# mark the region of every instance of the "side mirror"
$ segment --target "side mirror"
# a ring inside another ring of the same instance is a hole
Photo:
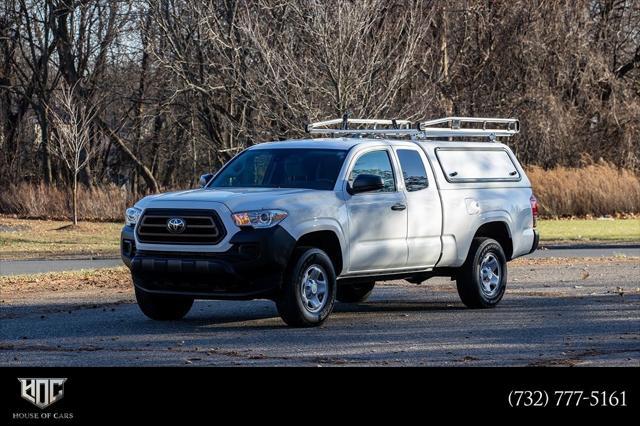
[[[214,175],[210,173],[206,173],[206,174],[201,175],[199,179],[199,186],[202,188],[206,185],[213,176]]]
[[[377,175],[365,174],[359,174],[356,178],[351,186],[348,187],[348,192],[352,195],[365,192],[376,191],[384,188],[384,181],[382,177]]]

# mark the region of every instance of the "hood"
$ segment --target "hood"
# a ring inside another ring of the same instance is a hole
[[[303,194],[315,191],[309,189],[275,188],[207,188],[174,192],[152,195],[144,198],[137,203],[138,208],[147,208],[152,207],[156,204],[164,204],[171,203],[178,207],[183,207],[188,208],[190,203],[197,203],[199,204],[208,202],[221,203],[225,204],[231,211],[239,211],[235,209],[241,205],[245,206],[250,205],[252,209],[256,210],[276,207],[274,202],[293,196],[296,197]],[[184,205],[179,205],[176,203],[184,203]]]

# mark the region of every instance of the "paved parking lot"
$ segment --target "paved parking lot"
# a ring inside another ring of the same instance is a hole
[[[359,304],[337,304],[335,313],[323,327],[311,329],[286,328],[270,301],[235,302],[223,301],[198,301],[185,320],[174,322],[154,322],[143,316],[135,305],[130,288],[87,291],[79,287],[73,291],[51,291],[29,294],[6,291],[2,293],[0,361],[3,365],[83,365],[305,365],[312,366],[345,365],[640,365],[640,264],[635,258],[599,260],[568,259],[563,261],[537,260],[510,266],[510,285],[500,307],[490,310],[468,310],[459,302],[454,283],[446,279],[434,279],[417,286],[400,281],[379,283],[368,302]]]

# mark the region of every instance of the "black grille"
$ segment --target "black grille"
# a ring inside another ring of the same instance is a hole
[[[137,232],[138,240],[143,243],[166,244],[217,244],[225,237],[225,229],[217,213],[211,210],[162,209],[147,209],[141,218],[137,228]],[[180,233],[171,233],[167,227],[167,222],[173,218],[179,218],[184,220],[186,224],[184,231]]]

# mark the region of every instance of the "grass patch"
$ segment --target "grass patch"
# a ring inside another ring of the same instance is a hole
[[[79,255],[117,255],[119,248],[119,234],[123,224],[113,223],[82,222],[77,226],[73,226],[67,221],[27,220],[0,217],[0,259],[21,259]]]
[[[640,219],[571,219],[561,220],[541,220],[537,223],[540,234],[541,241],[571,241],[586,242],[609,241],[640,241]]]

